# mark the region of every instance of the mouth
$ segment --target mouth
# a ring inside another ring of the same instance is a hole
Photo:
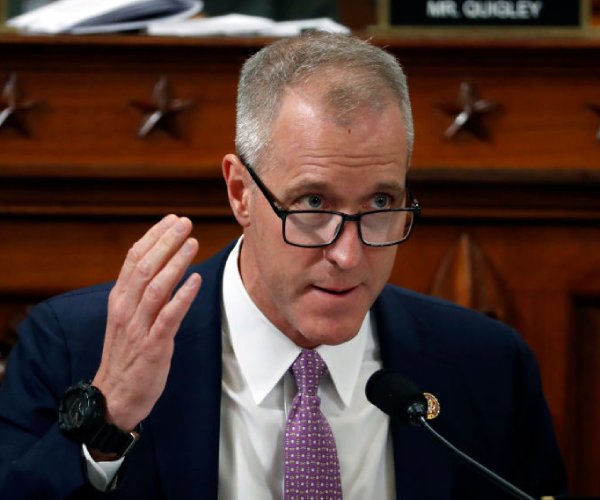
[[[342,288],[329,288],[321,287],[314,285],[314,288],[319,291],[330,295],[337,296],[344,296],[349,295],[352,291],[356,289],[358,287]]]

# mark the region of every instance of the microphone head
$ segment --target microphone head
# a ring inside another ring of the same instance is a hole
[[[366,385],[366,396],[368,400],[386,414],[403,422],[415,425],[421,425],[420,418],[427,416],[427,401],[423,393],[411,382],[392,370],[386,369],[381,369],[374,373],[369,379]]]

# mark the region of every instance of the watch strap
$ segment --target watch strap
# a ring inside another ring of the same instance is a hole
[[[92,436],[84,440],[84,444],[90,449],[97,449],[104,453],[113,453],[121,457],[126,455],[137,441],[141,434],[141,424],[138,424],[134,430],[130,432],[126,432],[114,425],[107,422],[104,422]]]

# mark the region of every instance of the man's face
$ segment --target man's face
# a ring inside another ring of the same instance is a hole
[[[369,210],[403,206],[408,157],[405,125],[398,106],[392,103],[377,112],[366,107],[357,110],[349,124],[343,126],[335,123],[322,105],[315,87],[288,89],[273,127],[271,149],[260,175],[265,184],[286,210],[315,209],[334,210],[352,214]],[[242,279],[252,299],[273,324],[297,344],[303,347],[314,347],[321,344],[338,344],[351,339],[356,335],[367,312],[386,283],[392,270],[397,247],[372,248],[360,243],[356,222],[348,222],[334,244],[321,248],[300,248],[284,243],[280,221],[259,189],[254,189],[249,197],[248,222],[245,226],[240,261]]]

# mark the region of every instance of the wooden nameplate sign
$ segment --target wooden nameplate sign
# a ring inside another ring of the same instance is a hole
[[[415,30],[442,31],[459,31],[463,33],[482,30],[505,31],[512,32],[516,30],[538,33],[542,31],[582,31],[590,26],[591,0],[409,0],[378,0],[378,26],[371,27],[371,32],[404,33]]]

